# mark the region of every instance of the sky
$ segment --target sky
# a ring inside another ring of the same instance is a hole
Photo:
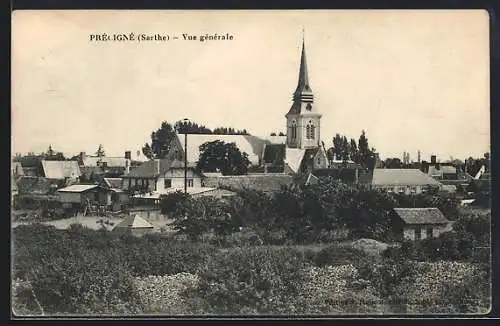
[[[262,136],[285,131],[285,116],[292,103],[292,94],[297,84],[303,31],[305,38],[310,84],[314,92],[317,109],[321,114],[321,137],[328,148],[335,133],[358,139],[362,129],[382,158],[402,156],[407,151],[415,161],[419,149],[423,160],[434,154],[442,161],[452,158],[480,157],[490,149],[489,27],[488,14],[482,10],[354,11],[305,11],[14,11],[12,17],[12,152],[44,152],[51,144],[53,149],[72,156],[80,152],[94,153],[101,143],[108,156],[122,156],[125,150],[138,151],[163,121],[174,122],[186,118],[211,128],[222,126],[246,129],[252,134]],[[170,40],[165,42],[90,42],[90,34],[155,34],[168,35]],[[199,42],[199,35],[214,34],[234,36],[232,40]],[[197,41],[184,41],[182,34],[197,35]]]

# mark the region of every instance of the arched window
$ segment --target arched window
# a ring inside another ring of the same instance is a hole
[[[297,135],[297,128],[296,121],[294,120],[292,121],[291,132],[291,139],[294,140],[296,139]]]
[[[315,137],[315,127],[312,121],[310,120],[307,125],[306,128],[306,138],[309,139],[314,139]]]

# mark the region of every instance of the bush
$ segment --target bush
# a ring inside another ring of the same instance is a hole
[[[343,265],[352,263],[353,261],[357,261],[366,259],[366,255],[363,251],[347,246],[332,245],[326,248],[325,248],[318,252],[314,260],[315,265],[321,267],[328,265]]]
[[[175,213],[189,198],[189,195],[181,191],[176,191],[176,192],[162,196],[161,200],[160,201],[160,205],[161,213],[167,215],[171,213]]]
[[[301,256],[286,249],[280,249],[269,247],[259,248],[236,248],[216,255],[205,265],[199,270],[200,283],[195,295],[201,298],[201,302],[196,302],[200,309],[206,313],[225,314],[287,314],[300,312],[302,308],[298,298],[301,287],[307,280],[306,263]]]

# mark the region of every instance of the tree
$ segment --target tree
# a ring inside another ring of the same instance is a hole
[[[345,135],[342,137],[341,154],[341,159],[345,162],[349,160],[351,151],[350,149],[350,145]]]
[[[269,135],[272,136],[276,136],[276,134],[277,133],[273,132]]]
[[[177,132],[182,134],[186,133],[191,134],[212,134],[212,131],[208,128],[203,125],[199,125],[198,123],[190,121],[186,121],[180,120],[175,123],[174,128]]]
[[[279,136],[286,136],[283,132],[279,132]]]
[[[376,162],[376,151],[373,147],[370,149],[368,141],[368,139],[366,136],[365,130],[362,130],[362,133],[360,137],[358,142],[359,160],[357,163],[361,164],[362,166],[371,170],[373,170],[374,167]]]
[[[171,124],[163,121],[160,128],[152,132],[151,137],[151,144],[145,144],[142,149],[143,154],[150,159],[157,158],[165,158],[169,152],[171,147],[172,143],[176,136],[176,132]]]
[[[399,169],[403,167],[403,162],[398,158],[387,158],[384,162],[384,167],[388,169]]]
[[[358,160],[358,151],[357,144],[355,140],[356,139],[351,138],[350,142],[349,151],[349,156],[352,161],[357,162]]]
[[[342,148],[343,140],[341,135],[337,133],[333,139],[333,148],[334,160],[341,160],[342,158]]]
[[[105,157],[105,152],[103,148],[103,146],[104,145],[100,144],[97,151],[96,152],[97,157],[101,158],[104,157]]]
[[[44,153],[41,155],[41,159],[49,161],[64,161],[65,159],[63,153],[54,151],[51,145],[49,145],[49,147],[46,153]]]
[[[200,146],[200,156],[197,165],[198,169],[207,172],[215,172],[219,171],[225,175],[241,175],[247,173],[247,169],[250,164],[247,153],[241,153],[235,143],[227,143],[217,140],[215,141],[205,143]]]

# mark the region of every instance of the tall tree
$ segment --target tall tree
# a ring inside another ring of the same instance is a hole
[[[350,145],[348,141],[346,136],[344,136],[342,137],[341,154],[341,159],[345,162],[349,160],[350,156]]]
[[[341,135],[337,133],[333,139],[333,146],[334,160],[341,160],[342,158],[342,137]]]
[[[357,162],[358,162],[358,151],[357,144],[355,139],[351,138],[350,143],[349,149],[350,151],[349,156],[352,161]]]
[[[376,153],[375,148],[370,148],[368,141],[368,139],[366,136],[365,130],[362,130],[362,133],[358,141],[359,161],[358,163],[362,165],[362,166],[371,170],[375,167],[376,159]]]
[[[151,159],[156,158],[165,158],[169,152],[172,142],[176,138],[176,133],[172,125],[164,121],[161,125],[160,128],[152,132],[151,137],[151,144],[145,144],[142,149],[143,154],[147,157]]]
[[[217,140],[215,141],[205,143],[200,146],[200,156],[197,164],[197,168],[206,172],[220,172],[225,175],[241,175],[247,173],[247,169],[250,164],[247,153],[243,152],[243,153],[239,150],[235,143],[227,143]]]

